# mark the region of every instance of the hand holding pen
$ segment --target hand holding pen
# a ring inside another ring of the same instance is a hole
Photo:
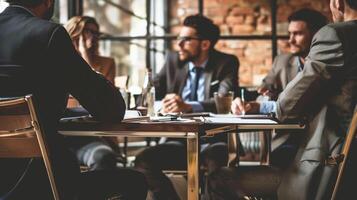
[[[260,103],[255,101],[246,102],[245,99],[244,91],[242,88],[241,93],[241,98],[237,98],[233,101],[231,106],[231,110],[233,114],[241,115],[250,114],[255,114],[259,113],[260,105]]]
[[[246,109],[245,106],[246,106],[244,102],[245,100],[244,93],[244,89],[241,89],[241,98],[238,97],[234,99],[231,105],[231,111],[233,114],[240,115],[245,115],[246,111],[245,113]]]

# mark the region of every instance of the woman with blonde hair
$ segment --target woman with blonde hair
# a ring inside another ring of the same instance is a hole
[[[112,58],[100,56],[98,52],[98,45],[100,33],[99,30],[99,25],[94,18],[86,16],[75,16],[70,19],[65,26],[65,27],[71,38],[74,46],[77,51],[90,66],[96,71],[102,74],[105,78],[113,83],[115,74],[115,66],[114,59]],[[111,140],[110,138],[103,138],[81,137],[71,141],[72,150],[75,152],[80,164],[89,167],[89,170],[94,170],[111,169],[116,168],[117,163],[120,156],[116,147],[115,140]],[[79,107],[78,101],[72,97],[69,97],[67,108]]]
[[[76,49],[85,60],[94,70],[103,74],[105,78],[114,83],[115,71],[115,62],[113,58],[101,56],[99,54],[99,38],[100,36],[99,25],[95,19],[91,17],[85,16],[74,16],[66,23],[65,27],[69,34]]]

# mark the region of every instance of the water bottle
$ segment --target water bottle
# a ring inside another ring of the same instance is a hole
[[[147,112],[148,116],[152,117],[155,116],[155,110],[154,106],[155,100],[155,87],[152,86],[149,90],[147,94]]]
[[[147,116],[155,116],[155,111],[154,107],[155,99],[155,88],[153,82],[151,70],[148,70],[144,80],[144,84],[142,96],[142,102],[141,104],[142,106],[147,108]]]

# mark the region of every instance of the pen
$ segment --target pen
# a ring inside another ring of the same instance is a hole
[[[242,116],[243,115],[245,115],[245,104],[244,106],[245,102],[244,91],[243,87],[241,90],[241,100],[243,104]]]

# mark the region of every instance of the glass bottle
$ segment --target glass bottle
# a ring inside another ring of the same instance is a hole
[[[155,88],[153,82],[152,74],[151,69],[148,69],[144,80],[144,84],[142,98],[142,106],[147,108],[147,115],[151,117],[156,115],[155,114],[154,104],[155,102]]]

